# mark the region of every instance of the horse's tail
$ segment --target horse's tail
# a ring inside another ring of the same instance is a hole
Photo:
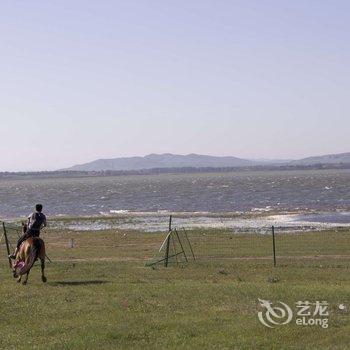
[[[30,250],[28,255],[26,256],[24,265],[20,270],[18,274],[21,275],[23,275],[30,271],[38,257],[41,249],[42,247],[42,241],[39,239],[35,239],[34,238],[33,243],[30,247]]]

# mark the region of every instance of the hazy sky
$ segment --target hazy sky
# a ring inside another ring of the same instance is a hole
[[[55,169],[96,159],[169,152],[182,154],[195,153],[218,155],[233,155],[246,158],[295,158],[312,155],[350,151],[350,71],[350,1],[274,0],[238,1],[172,0],[147,1],[3,0],[0,4],[0,171],[11,170]]]

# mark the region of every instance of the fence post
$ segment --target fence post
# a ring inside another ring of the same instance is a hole
[[[6,229],[5,224],[3,221],[2,224],[4,233],[5,241],[7,251],[7,255],[9,256],[10,254],[9,242],[8,240],[7,233]],[[12,265],[11,258],[9,257],[8,256],[9,263],[11,269],[12,267]]]
[[[181,247],[183,255],[184,255],[186,262],[188,262],[188,260],[184,249],[178,233],[176,228],[175,227],[175,232],[179,243]]]
[[[168,265],[169,254],[170,244],[170,238],[171,234],[169,234],[167,240],[167,242],[165,254],[165,259],[164,264],[166,268]]]
[[[169,256],[170,242],[170,238],[172,230],[172,215],[170,215],[169,222],[169,231],[166,245],[165,256],[164,264],[166,268],[168,265]]]
[[[276,227],[272,226],[272,233],[273,249],[273,257],[274,267],[276,267],[276,253],[275,238],[275,228]]]
[[[185,229],[186,228],[182,228],[182,229],[184,233],[189,246],[192,254],[193,260],[196,260],[195,257],[192,247],[192,246],[188,238],[187,233]]]
[[[172,229],[172,215],[170,215],[169,222],[169,233]]]

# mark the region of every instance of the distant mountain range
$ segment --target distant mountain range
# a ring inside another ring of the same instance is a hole
[[[220,157],[194,154],[180,155],[167,153],[163,154],[152,154],[142,157],[130,157],[107,159],[101,159],[86,163],[73,166],[63,170],[78,171],[121,171],[138,170],[160,168],[222,168],[226,167],[231,168],[245,167],[282,165],[289,166],[311,166],[321,164],[350,164],[350,153],[347,153],[310,157],[298,160],[253,160],[243,159],[231,156]]]
[[[158,168],[171,168],[194,167],[198,168],[205,167],[231,167],[254,166],[256,162],[249,160],[232,157],[219,157],[193,154],[185,155],[178,155],[166,153],[167,154],[151,154],[144,157],[115,158],[113,159],[101,159],[80,165],[76,165],[65,170],[86,171],[92,171],[111,170],[115,171],[126,170],[136,170]]]
[[[291,165],[306,165],[327,164],[350,164],[350,152],[348,153],[333,154],[327,155],[319,156],[304,158],[299,160],[295,160],[290,162]]]

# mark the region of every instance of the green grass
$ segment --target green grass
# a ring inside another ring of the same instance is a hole
[[[1,282],[0,287],[0,349],[9,349],[218,349],[348,349],[350,342],[350,328],[349,311],[339,311],[338,304],[345,304],[350,308],[350,231],[277,235],[278,266],[273,268],[271,256],[271,236],[243,235],[233,235],[226,231],[197,231],[189,232],[198,260],[187,265],[173,265],[167,269],[161,266],[145,267],[145,263],[151,259],[164,238],[164,234],[152,233],[108,231],[94,232],[49,231],[44,234],[48,254],[54,263],[47,263],[48,282],[44,285],[40,280],[40,270],[37,264],[32,271],[27,286],[18,285],[10,274],[3,245],[0,273]],[[330,303],[329,328],[297,326],[293,323],[269,329],[258,323],[257,312],[261,310],[257,298],[286,302],[293,308],[294,302],[324,300]],[[69,241],[73,237],[77,247],[69,249]]]

